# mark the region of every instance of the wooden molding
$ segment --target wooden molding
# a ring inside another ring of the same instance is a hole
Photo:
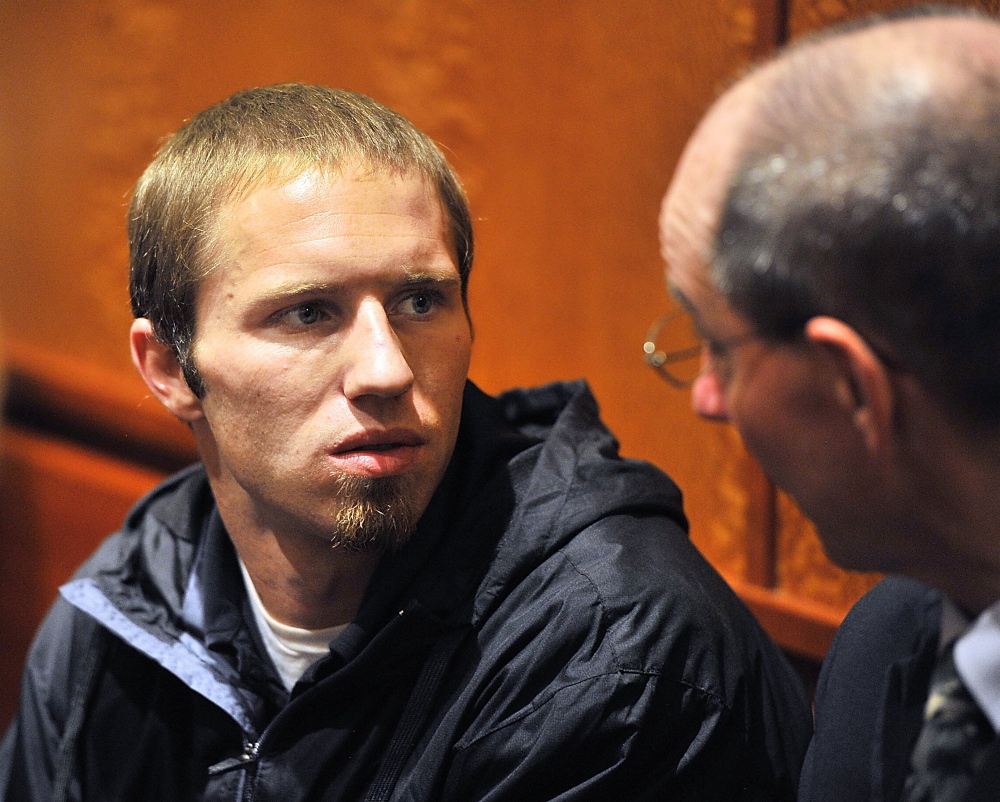
[[[66,438],[155,470],[170,470],[199,459],[191,432],[158,404],[138,382],[14,339],[8,340],[4,346],[8,378],[6,405],[9,417],[17,424]],[[818,660],[824,656],[844,612],[732,576],[725,578],[781,647]]]
[[[24,342],[14,337],[6,340],[3,346],[7,372],[6,415],[17,423],[67,437],[103,451],[153,467],[169,469],[199,459],[193,437],[187,427],[172,416],[137,382],[103,369]]]
[[[786,44],[788,37],[788,17],[789,13],[788,0],[755,0],[755,39],[752,55],[755,60],[762,60],[773,56],[776,50]]]
[[[822,660],[845,613],[840,610],[789,595],[780,591],[759,587],[727,575],[726,580],[749,608],[764,628],[780,647],[817,660]]]

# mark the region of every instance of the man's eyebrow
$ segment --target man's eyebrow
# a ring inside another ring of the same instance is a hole
[[[305,295],[337,292],[344,286],[342,282],[320,281],[289,281],[267,288],[265,295],[268,300],[274,300],[299,297]]]
[[[265,296],[269,302],[287,299],[293,299],[303,296],[324,294],[329,295],[343,292],[352,284],[350,280],[334,280],[321,281],[290,281],[277,284],[267,289]],[[446,288],[459,285],[461,280],[457,273],[450,271],[441,271],[421,269],[406,273],[402,278],[387,279],[381,282],[388,287],[436,286]]]
[[[426,270],[422,269],[406,273],[402,283],[407,286],[412,285],[423,285],[432,284],[441,286],[450,285],[456,285],[461,283],[461,279],[459,275],[452,271],[444,271]]]
[[[704,323],[699,313],[694,305],[680,289],[675,285],[668,282],[668,290],[673,298],[689,317],[696,333],[700,337],[705,340],[714,340],[706,331]]]
[[[693,318],[697,319],[696,311],[694,306],[686,296],[675,284],[668,282],[668,290],[673,299]]]

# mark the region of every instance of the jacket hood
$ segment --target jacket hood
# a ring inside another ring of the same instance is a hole
[[[503,422],[526,437],[537,438],[536,444],[517,455],[508,465],[516,503],[506,535],[498,545],[497,555],[480,587],[475,607],[476,618],[485,616],[510,587],[567,544],[577,533],[605,517],[621,515],[639,516],[667,515],[687,531],[680,490],[666,475],[646,462],[620,457],[618,441],[600,419],[597,402],[585,381],[551,383],[537,388],[511,390],[499,396],[494,403],[501,408]]]
[[[535,388],[510,390],[494,398],[467,384],[458,443],[448,471],[409,544],[381,562],[357,621],[370,632],[411,597],[440,617],[474,625],[488,615],[516,584],[567,544],[578,532],[598,520],[613,515],[667,515],[686,530],[679,490],[665,474],[647,463],[619,457],[617,440],[599,419],[598,404],[584,381],[554,383]]]
[[[619,457],[617,440],[599,419],[598,405],[585,381],[579,380],[508,391],[492,398],[469,381],[465,391],[461,424],[454,454],[443,480],[408,545],[382,560],[351,630],[357,629],[357,646],[412,600],[451,625],[478,625],[520,581],[566,545],[578,532],[600,519],[613,515],[667,515],[686,530],[679,489],[666,475],[648,463]]]

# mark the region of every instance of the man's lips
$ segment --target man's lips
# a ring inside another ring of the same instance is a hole
[[[347,436],[332,449],[332,453],[341,454],[352,451],[379,450],[385,450],[395,447],[424,445],[425,439],[418,433],[409,429],[388,429],[363,431]]]
[[[426,442],[425,438],[416,432],[406,429],[394,429],[360,432],[347,437],[330,451],[331,460],[344,472],[370,476],[389,476],[403,472],[410,468],[417,459],[420,449]]]

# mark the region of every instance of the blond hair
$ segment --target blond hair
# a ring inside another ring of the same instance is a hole
[[[431,139],[394,111],[359,93],[313,85],[289,83],[250,89],[235,94],[199,113],[167,140],[136,184],[129,210],[130,292],[133,315],[150,319],[157,338],[175,351],[191,389],[201,397],[205,389],[192,359],[197,291],[214,266],[211,256],[216,216],[223,205],[239,199],[261,183],[288,181],[311,169],[334,172],[350,161],[358,161],[375,170],[421,174],[437,187],[448,214],[465,302],[473,255],[473,233],[467,201],[457,176]]]

